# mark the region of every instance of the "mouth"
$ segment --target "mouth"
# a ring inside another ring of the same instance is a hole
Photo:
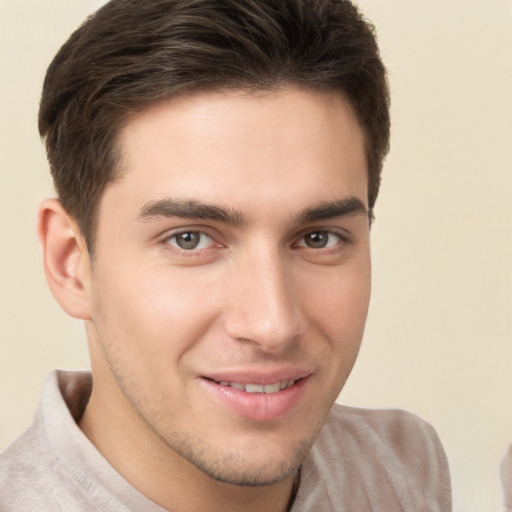
[[[239,382],[217,381],[214,380],[212,381],[221,386],[234,388],[235,389],[249,393],[258,393],[271,394],[286,390],[295,384],[298,380],[291,379],[291,380],[280,381],[273,383],[269,384],[243,383]]]
[[[205,386],[223,408],[226,408],[237,416],[258,421],[269,421],[276,420],[289,414],[297,407],[305,395],[309,380],[310,374],[296,375],[291,374],[275,378],[253,375],[252,379],[250,375],[243,376],[229,375],[233,378],[225,381],[225,376],[205,377],[201,379]]]

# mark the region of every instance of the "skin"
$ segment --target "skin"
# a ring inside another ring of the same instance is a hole
[[[367,173],[363,133],[347,100],[338,93],[320,93],[285,87],[277,91],[260,93],[220,92],[180,97],[152,106],[130,121],[120,133],[121,177],[107,186],[101,200],[93,263],[77,226],[56,200],[47,200],[41,207],[39,233],[44,248],[46,274],[54,295],[68,313],[86,322],[94,384],[80,427],[117,471],[151,500],[172,511],[286,510],[294,478],[354,364],[362,337],[370,293],[370,266]],[[236,412],[211,392],[210,376],[236,372],[238,379],[270,378],[292,368],[299,369],[304,378],[295,404],[276,417],[249,418]]]

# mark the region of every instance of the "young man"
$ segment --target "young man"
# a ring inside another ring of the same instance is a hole
[[[1,456],[0,503],[2,511],[63,510],[226,511],[451,510],[447,461],[434,430],[416,417],[405,412],[361,410],[333,405],[354,364],[362,337],[370,293],[369,228],[389,139],[388,88],[372,29],[349,1],[331,0],[112,0],[76,31],[55,57],[45,80],[39,121],[59,198],[43,201],[38,222],[47,279],[54,296],[67,313],[86,322],[92,372],[56,372],[49,376],[33,426]]]

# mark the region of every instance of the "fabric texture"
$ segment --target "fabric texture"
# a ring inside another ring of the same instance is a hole
[[[512,444],[510,444],[502,461],[500,467],[500,474],[504,498],[503,503],[503,512],[512,512]]]
[[[447,460],[437,435],[431,426],[410,413],[398,410],[373,410],[334,405],[320,434],[302,467],[301,483],[291,512],[371,511],[380,512],[449,512],[451,508],[451,491]],[[119,475],[101,455],[78,427],[77,422],[83,413],[92,389],[92,378],[90,373],[55,371],[46,379],[40,405],[31,427],[0,456],[0,511],[5,512],[65,511],[70,512],[125,512],[129,511],[164,512],[162,508],[146,498]]]

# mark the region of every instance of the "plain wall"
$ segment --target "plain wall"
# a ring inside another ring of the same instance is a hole
[[[361,0],[357,3],[376,25],[383,57],[389,68],[393,102],[392,150],[386,163],[372,236],[374,280],[370,315],[359,360],[339,401],[366,407],[397,407],[414,411],[435,426],[445,446],[451,464],[456,512],[488,512],[499,510],[500,492],[497,467],[508,443],[512,441],[512,147],[512,2],[508,0]],[[59,46],[99,1],[73,0],[0,0],[0,348],[0,451],[27,427],[35,410],[44,376],[55,367],[80,368],[89,366],[82,324],[65,316],[47,290],[35,233],[37,203],[44,197],[53,194],[43,148],[39,140],[36,123],[38,101],[45,69]]]

